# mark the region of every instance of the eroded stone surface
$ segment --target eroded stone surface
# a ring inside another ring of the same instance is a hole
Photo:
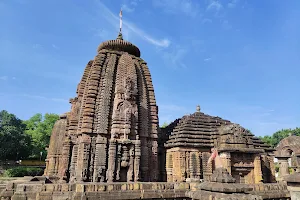
[[[197,111],[191,115],[187,115],[175,121],[169,126],[162,130],[162,137],[165,141],[165,146],[166,150],[162,151],[165,157],[165,172],[168,182],[179,182],[189,180],[209,180],[215,167],[212,163],[208,163],[208,160],[211,155],[211,148],[217,148],[222,162],[222,166],[236,179],[238,183],[255,183],[264,182],[266,183],[275,182],[275,170],[273,160],[273,150],[269,145],[265,144],[247,130],[239,125],[223,119],[219,117],[215,117],[207,115],[201,112],[198,106]]]
[[[77,97],[70,99],[71,111],[61,116],[54,126],[47,157],[45,175],[59,177],[61,181],[80,182],[110,182],[157,181],[158,175],[157,139],[158,125],[157,107],[150,73],[146,63],[140,57],[140,51],[136,46],[120,38],[104,42],[98,47],[98,53],[93,60],[89,61],[77,89]]]

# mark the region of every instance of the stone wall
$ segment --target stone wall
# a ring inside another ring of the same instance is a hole
[[[210,196],[209,192],[214,196],[216,192],[222,196],[224,196],[231,183],[216,183],[209,191],[207,187],[201,189],[200,185],[205,183],[193,182],[190,183],[184,182],[178,183],[156,182],[119,183],[79,183],[69,184],[49,183],[45,177],[32,178],[30,181],[25,179],[12,182],[7,185],[5,190],[0,193],[0,199],[13,200],[23,200],[27,199],[46,200],[50,200],[54,199],[61,200],[79,199],[77,200],[96,199],[118,200],[137,199],[170,199],[187,200],[198,193]],[[236,192],[241,192],[243,188],[248,188],[244,195],[249,195],[260,196],[263,200],[274,199],[281,199],[286,200],[290,199],[290,195],[287,189],[287,185],[283,183],[273,183],[271,184],[235,184],[239,186],[235,186],[230,188]],[[291,194],[295,198],[291,200],[298,200],[299,192],[293,189]],[[206,182],[206,186],[212,183]]]
[[[89,183],[67,184],[45,184],[39,181],[29,183],[14,185],[11,191],[8,190],[3,192],[0,195],[1,198],[17,200],[34,199],[41,200],[60,199],[58,200],[76,199],[80,200],[83,199],[112,199],[116,200],[139,199],[177,199],[181,200],[186,199],[190,199],[185,196],[185,192],[193,188],[192,184],[184,183],[114,183],[110,184],[104,183]]]

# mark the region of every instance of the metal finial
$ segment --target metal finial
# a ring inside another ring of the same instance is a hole
[[[122,31],[122,23],[123,25],[122,18],[122,7],[119,14],[120,20],[120,28],[119,33],[117,39],[119,40],[123,40]]]
[[[200,112],[200,105],[197,105],[196,110],[198,112]]]
[[[117,39],[119,40],[123,40],[123,36],[121,32],[119,32]]]
[[[122,7],[119,14],[120,20],[120,34],[122,31]]]

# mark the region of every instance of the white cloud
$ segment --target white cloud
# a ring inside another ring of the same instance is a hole
[[[107,39],[107,38],[111,33],[104,29],[100,28],[92,28],[88,31],[90,32],[94,35],[93,36],[99,37],[103,39]]]
[[[15,77],[11,77],[11,78],[7,76],[0,76],[0,81],[7,81],[11,79],[14,80],[17,78]]]
[[[232,1],[227,4],[228,8],[232,8],[236,7],[236,3],[237,4],[239,0],[230,0]]]
[[[68,100],[59,98],[50,98],[43,96],[36,95],[26,94],[21,94],[23,95],[18,95],[16,96],[21,96],[31,98],[46,100],[57,102],[68,102]]]
[[[7,76],[1,76],[0,79],[1,80],[5,81],[9,79],[8,78]]]
[[[182,106],[180,106],[173,104],[158,104],[159,112],[160,125],[161,124],[165,123],[170,123],[174,121],[175,119],[179,118],[188,113],[189,113],[189,110],[186,108]]]
[[[219,1],[215,0],[210,0],[210,2],[207,7],[206,9],[209,10],[214,10],[218,11],[223,8],[223,6]]]
[[[163,112],[174,111],[187,111],[187,109],[185,107],[172,104],[162,104],[160,105],[159,106],[159,110]]]
[[[138,2],[144,1],[142,0],[132,0],[130,3],[131,5],[136,6],[138,5]]]
[[[175,69],[182,68],[186,68],[186,66],[182,61],[184,57],[187,53],[188,52],[187,49],[180,46],[176,46],[176,47],[167,51],[162,51],[162,56],[165,62],[165,65],[171,68]]]
[[[212,58],[210,56],[209,58],[205,58],[204,61],[207,62],[212,60]]]
[[[174,14],[182,13],[188,16],[195,17],[199,12],[199,5],[195,3],[190,0],[153,0],[153,4],[154,6],[163,8],[165,12],[171,13]]]
[[[59,47],[54,44],[52,44],[52,47],[55,49],[59,49]]]
[[[38,49],[42,47],[42,45],[40,44],[34,44],[33,47],[34,49]]]
[[[156,39],[153,37],[144,32],[143,30],[137,27],[132,23],[126,20],[123,20],[123,25],[129,30],[151,44],[159,47],[163,47],[165,48],[169,46],[171,42],[167,39]],[[99,6],[102,10],[104,12],[101,12],[103,15],[108,21],[110,23],[117,28],[119,24],[118,21],[119,21],[119,17],[116,15],[109,9],[100,1],[98,0],[97,2]]]
[[[122,8],[122,11],[129,12],[129,13],[134,11],[136,9],[134,7],[130,7],[125,4],[123,4],[121,8]]]
[[[212,20],[207,18],[204,18],[202,21],[203,24],[210,23],[212,23]]]
[[[231,29],[232,27],[228,21],[229,20],[224,20],[222,23],[222,27],[227,30]]]
[[[25,94],[10,94],[0,93],[1,96],[5,96],[18,97],[28,98],[37,99],[49,101],[58,102],[63,102],[65,103],[70,102],[66,99],[58,98],[54,98],[37,95]]]

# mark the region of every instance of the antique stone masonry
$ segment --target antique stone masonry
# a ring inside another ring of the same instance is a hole
[[[55,124],[51,139],[47,157],[45,175],[59,177],[63,180],[74,182],[104,182],[157,181],[158,177],[157,137],[158,133],[158,112],[150,73],[146,63],[140,56],[140,50],[134,45],[123,39],[121,32],[117,39],[104,42],[98,47],[98,53],[93,60],[89,61],[85,69],[81,80],[77,88],[77,97],[70,99],[71,111],[63,115],[59,121]]]
[[[278,160],[280,166],[279,169],[279,179],[281,179],[285,176],[290,174],[289,168],[293,169],[292,170],[292,173],[296,172],[300,172],[300,136],[290,135],[291,136],[287,137],[280,141],[276,148],[275,155],[275,156]]]
[[[237,183],[246,183],[250,184],[263,182],[268,183],[275,182],[275,169],[273,161],[274,156],[273,152],[274,150],[257,138],[247,130],[240,126],[222,118],[210,116],[200,112],[200,106],[198,106],[196,112],[190,115],[183,116],[181,119],[176,120],[163,130],[162,128],[162,137],[165,141],[160,143],[159,147],[160,157],[165,158],[160,165],[161,174],[164,174],[168,182],[197,181],[201,179],[209,181],[215,167],[212,163],[207,163],[211,153],[211,148],[217,148],[224,168],[236,179]]]

